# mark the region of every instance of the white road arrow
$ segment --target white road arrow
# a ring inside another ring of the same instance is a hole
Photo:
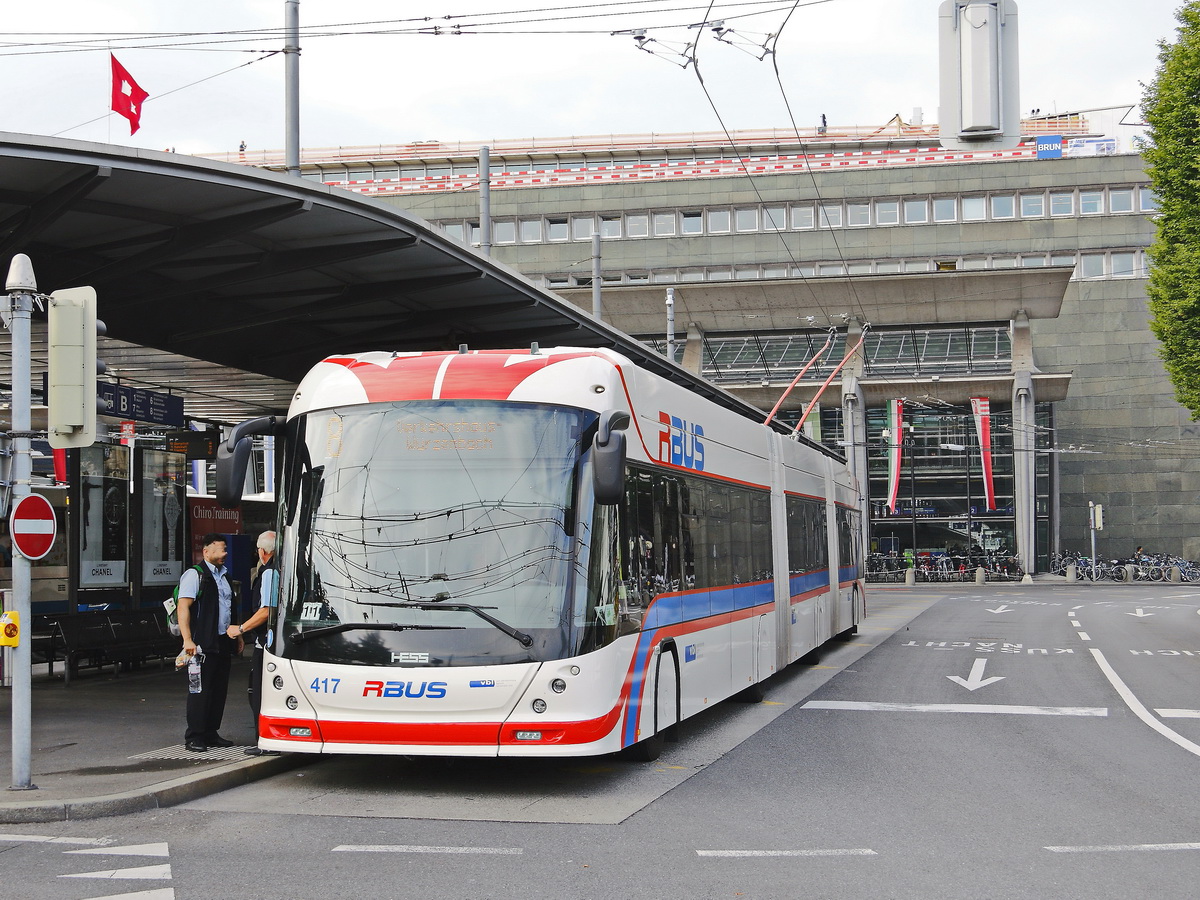
[[[1144,612],[1142,608],[1138,608],[1135,612],[1130,613],[1126,613],[1126,614],[1138,617],[1146,617],[1155,615],[1152,613],[1148,613]]]
[[[972,691],[999,681],[1004,680],[1005,676],[995,676],[988,678],[983,677],[987,659],[977,658],[974,662],[969,676],[965,679],[959,676],[951,675],[945,676],[950,680]]]
[[[995,609],[989,609],[985,611],[987,611],[995,614],[1009,612],[1014,610],[1010,609],[1006,604],[1002,604],[1001,606]]]

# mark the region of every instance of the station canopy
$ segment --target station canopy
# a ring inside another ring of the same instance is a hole
[[[586,312],[450,238],[414,215],[340,189],[259,169],[174,154],[0,132],[0,262],[6,267],[16,252],[30,256],[41,293],[84,285],[94,286],[107,332],[98,352],[110,367],[110,378],[126,386],[182,395],[186,417],[226,423],[286,410],[295,385],[312,365],[328,355],[378,350],[496,349],[562,345],[615,348],[644,366],[682,382],[726,406],[761,416],[753,407],[670,362],[640,342],[596,320]],[[34,314],[33,373],[35,392],[45,367],[45,319]],[[0,361],[0,379],[11,383],[11,356]]]

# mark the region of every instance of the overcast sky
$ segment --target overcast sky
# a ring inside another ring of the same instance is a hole
[[[643,0],[519,3],[515,0],[301,0],[301,142],[304,147],[375,145],[434,139],[485,142],[507,138],[791,127],[789,108],[799,128],[815,126],[824,113],[830,126],[881,125],[898,112],[907,121],[920,106],[928,123],[938,120],[938,0],[712,0]],[[6,86],[0,130],[192,153],[231,151],[243,140],[252,150],[283,147],[283,56],[260,57],[282,47],[283,0],[46,0],[6,5],[0,47],[0,78]],[[1174,38],[1176,0],[1019,0],[1021,110],[1064,111],[1136,103],[1155,70],[1158,41]],[[109,110],[110,48],[149,95],[138,134]],[[698,70],[679,55],[697,35]],[[774,46],[782,91],[770,55],[760,61],[763,46]],[[730,31],[722,43],[711,30],[720,20]],[[645,28],[647,53],[628,32]],[[264,29],[254,41],[227,32]],[[415,33],[435,27],[472,33]],[[349,28],[319,28],[347,23],[373,23]],[[144,36],[189,33],[186,38]],[[152,48],[150,43],[191,45]]]

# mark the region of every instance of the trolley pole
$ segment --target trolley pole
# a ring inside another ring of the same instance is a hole
[[[0,311],[11,336],[12,371],[11,432],[13,454],[10,477],[12,505],[30,493],[31,459],[30,453],[31,421],[31,314],[35,302],[39,303],[32,264],[26,254],[16,254],[11,262],[6,283],[7,299]],[[31,562],[22,553],[12,552],[12,578],[14,607],[24,631],[12,653],[11,734],[12,766],[11,790],[36,790],[31,780],[31,646],[28,630],[31,624]]]

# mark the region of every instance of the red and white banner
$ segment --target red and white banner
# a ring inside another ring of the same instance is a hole
[[[986,509],[990,511],[996,508],[995,488],[993,476],[991,441],[990,400],[985,397],[970,398],[979,445],[986,503]]]
[[[889,401],[888,410],[888,499],[887,506],[890,513],[894,514],[897,500],[902,462],[903,426],[903,402],[900,398]]]

